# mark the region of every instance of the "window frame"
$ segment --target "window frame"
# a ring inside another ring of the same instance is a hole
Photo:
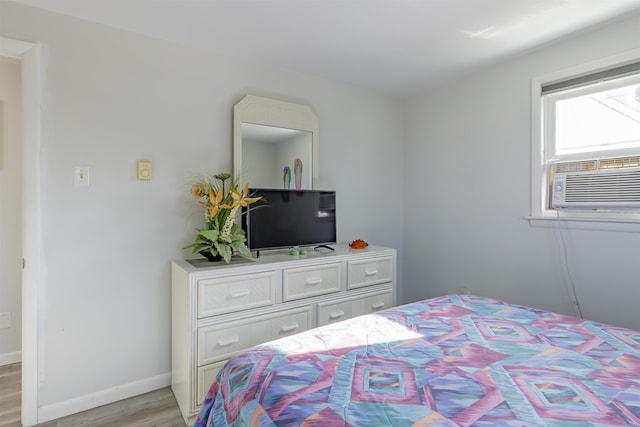
[[[548,160],[547,154],[552,147],[549,134],[545,134],[545,115],[550,114],[549,108],[544,108],[543,88],[560,83],[631,64],[640,62],[640,48],[616,55],[536,77],[531,79],[531,197],[530,214],[527,218],[533,226],[549,226],[549,220],[558,221],[566,221],[568,225],[580,228],[613,229],[620,229],[640,232],[640,213],[625,213],[606,211],[594,211],[560,210],[552,209],[548,206],[549,194]],[[640,150],[636,149],[613,149],[606,152],[605,156],[616,156],[619,151],[623,155],[631,152],[640,154]],[[571,155],[570,159],[585,158],[591,158],[601,156],[603,152],[590,152],[576,155]],[[566,161],[566,155],[561,159]]]

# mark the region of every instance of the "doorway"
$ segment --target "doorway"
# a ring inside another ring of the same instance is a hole
[[[23,146],[22,155],[23,170],[22,179],[22,257],[24,261],[21,278],[22,319],[21,323],[22,335],[21,351],[22,367],[22,425],[27,426],[38,424],[38,408],[39,340],[38,333],[41,280],[41,265],[43,261],[40,224],[41,212],[41,198],[40,155],[42,144],[42,122],[41,118],[42,94],[41,64],[39,48],[37,44],[0,36],[0,56],[12,58],[21,63],[22,120],[23,124],[22,137]]]
[[[22,100],[20,70],[20,61],[12,58],[0,57],[0,243],[0,291],[0,359],[0,364],[5,365],[20,362],[21,358],[20,354],[21,346],[20,342],[21,296],[22,266],[21,268],[22,248]]]
[[[21,288],[22,228],[21,221],[22,177],[22,106],[21,83],[21,61],[13,58],[0,57],[0,243],[0,296],[0,366],[21,362]]]

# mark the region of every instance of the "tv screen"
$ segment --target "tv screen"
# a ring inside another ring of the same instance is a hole
[[[285,190],[252,188],[249,193],[253,196],[262,196],[261,200],[244,209],[245,213],[242,217],[242,224],[247,236],[247,245],[250,250],[260,250],[331,244],[336,244],[336,208],[335,191],[317,190]]]

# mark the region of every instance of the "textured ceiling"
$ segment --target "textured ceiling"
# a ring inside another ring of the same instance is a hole
[[[19,2],[138,33],[229,56],[293,70],[372,89],[395,96],[407,96],[484,66],[576,32],[584,31],[607,22],[640,13],[640,0],[14,0]]]

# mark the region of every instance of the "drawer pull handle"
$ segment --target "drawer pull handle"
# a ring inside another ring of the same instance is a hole
[[[250,291],[248,290],[240,290],[242,291],[237,291],[229,294],[229,298],[232,299],[244,297],[250,295]]]
[[[378,274],[378,270],[376,269],[377,270],[365,271],[365,275],[366,277],[373,276]]]
[[[384,307],[386,305],[382,302],[380,302],[378,303],[372,304],[372,309],[379,309]]]
[[[235,344],[239,342],[239,338],[240,337],[236,336],[226,340],[220,340],[218,341],[218,345],[221,347],[226,347]]]
[[[322,283],[322,280],[320,279],[316,279],[314,280],[307,280],[305,284],[308,285],[313,286],[318,285]]]
[[[280,331],[286,333],[286,332],[290,332],[295,330],[298,329],[299,325],[298,323],[296,323],[289,325],[285,325],[281,327]]]
[[[337,319],[345,315],[344,311],[340,311],[340,312],[331,313],[329,316],[329,318],[333,320],[333,319]]]

